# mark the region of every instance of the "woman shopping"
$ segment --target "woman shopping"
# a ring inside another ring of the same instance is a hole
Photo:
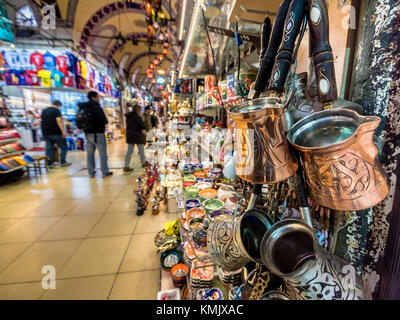
[[[146,166],[145,165],[145,160],[144,145],[146,141],[146,133],[147,135],[146,127],[144,122],[140,116],[141,108],[138,104],[133,105],[129,104],[126,109],[130,110],[126,115],[126,123],[127,127],[126,132],[126,141],[128,145],[127,152],[125,158],[124,173],[128,173],[134,170],[130,168],[131,157],[136,144],[137,146],[139,155],[142,167]]]

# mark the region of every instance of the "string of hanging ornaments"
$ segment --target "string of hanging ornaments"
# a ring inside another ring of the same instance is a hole
[[[152,83],[157,84],[159,89],[163,89],[167,81],[165,77],[166,73],[164,69],[161,66],[169,52],[169,34],[166,30],[168,24],[168,20],[165,13],[161,10],[161,0],[157,0],[151,1],[147,0],[145,4],[145,19],[147,23],[148,30],[149,52],[154,40],[161,42],[163,47],[162,52],[155,57],[146,70],[147,78],[152,79]],[[154,3],[154,6],[151,4]]]

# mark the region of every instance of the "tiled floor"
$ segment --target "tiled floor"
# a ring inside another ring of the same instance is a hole
[[[165,222],[175,220],[177,215],[163,213],[153,217],[149,211],[140,217],[136,216],[136,203],[132,192],[136,185],[136,177],[142,173],[137,156],[133,158],[134,172],[129,175],[123,175],[120,170],[115,170],[116,176],[104,179],[98,177],[91,179],[79,172],[85,165],[85,152],[73,152],[68,155],[68,160],[74,164],[70,168],[57,169],[38,177],[25,178],[18,182],[0,187],[0,299],[156,299],[157,292],[160,288],[160,272],[159,259],[153,241],[155,233],[163,228]],[[109,167],[122,168],[125,150],[125,143],[115,142],[109,146]],[[42,273],[42,268],[49,265],[54,266],[56,274],[56,289],[43,289],[42,281],[46,274]]]

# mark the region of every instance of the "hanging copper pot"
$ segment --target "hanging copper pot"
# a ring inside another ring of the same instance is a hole
[[[300,220],[296,219],[288,219],[276,223],[265,235],[262,242],[261,251],[262,258],[265,265],[270,271],[284,280],[287,293],[291,299],[300,300],[360,300],[364,298],[362,281],[356,276],[354,268],[339,258],[330,254],[319,245],[313,231],[307,224]]]
[[[313,199],[322,206],[336,210],[352,211],[366,209],[374,206],[386,198],[389,188],[384,170],[376,158],[378,151],[373,141],[373,135],[380,122],[380,118],[376,116],[360,116],[357,112],[346,109],[336,109],[317,112],[296,123],[289,132],[288,139],[295,148],[300,151],[310,193]]]
[[[283,118],[284,110],[278,99],[274,98],[259,98],[261,99],[252,100],[234,107],[229,110],[230,117],[234,120],[235,128],[236,172],[239,177],[246,181],[256,184],[270,184],[282,181],[292,176],[297,170],[298,166],[297,162],[289,150],[286,136],[283,129]]]
[[[234,271],[241,268],[251,261],[258,263],[262,263],[260,252],[261,241],[268,229],[272,226],[272,222],[263,211],[255,209],[251,209],[241,216],[223,215],[217,216],[210,224],[207,233],[207,249],[213,261],[223,269],[227,271]]]

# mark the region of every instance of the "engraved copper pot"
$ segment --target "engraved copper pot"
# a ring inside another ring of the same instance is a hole
[[[239,177],[246,181],[256,184],[270,184],[279,182],[285,180],[290,177],[297,171],[298,163],[289,150],[286,136],[283,129],[283,121],[284,110],[278,99],[274,98],[259,98],[239,105],[234,107],[229,110],[230,117],[234,120],[235,129],[236,172]]]
[[[339,258],[330,254],[320,246],[316,238],[312,229],[304,222],[298,219],[286,219],[275,224],[265,235],[262,242],[261,249],[262,260],[267,268],[274,274],[284,279],[286,292],[292,300],[362,300],[364,296],[362,281],[356,276],[355,269]]]
[[[336,109],[317,112],[296,123],[290,131],[288,137],[290,142],[301,154],[307,181],[312,198],[322,206],[336,210],[349,211],[363,210],[374,206],[386,198],[389,188],[384,170],[377,159],[378,150],[373,141],[374,133],[380,122],[380,118],[376,116],[360,116],[357,112],[346,109]]]
[[[262,263],[260,252],[261,241],[268,229],[272,226],[272,222],[263,211],[255,209],[251,209],[241,216],[223,215],[217,216],[210,224],[207,233],[207,249],[213,261],[223,269],[227,271],[234,271],[241,268],[251,261],[258,263]]]

